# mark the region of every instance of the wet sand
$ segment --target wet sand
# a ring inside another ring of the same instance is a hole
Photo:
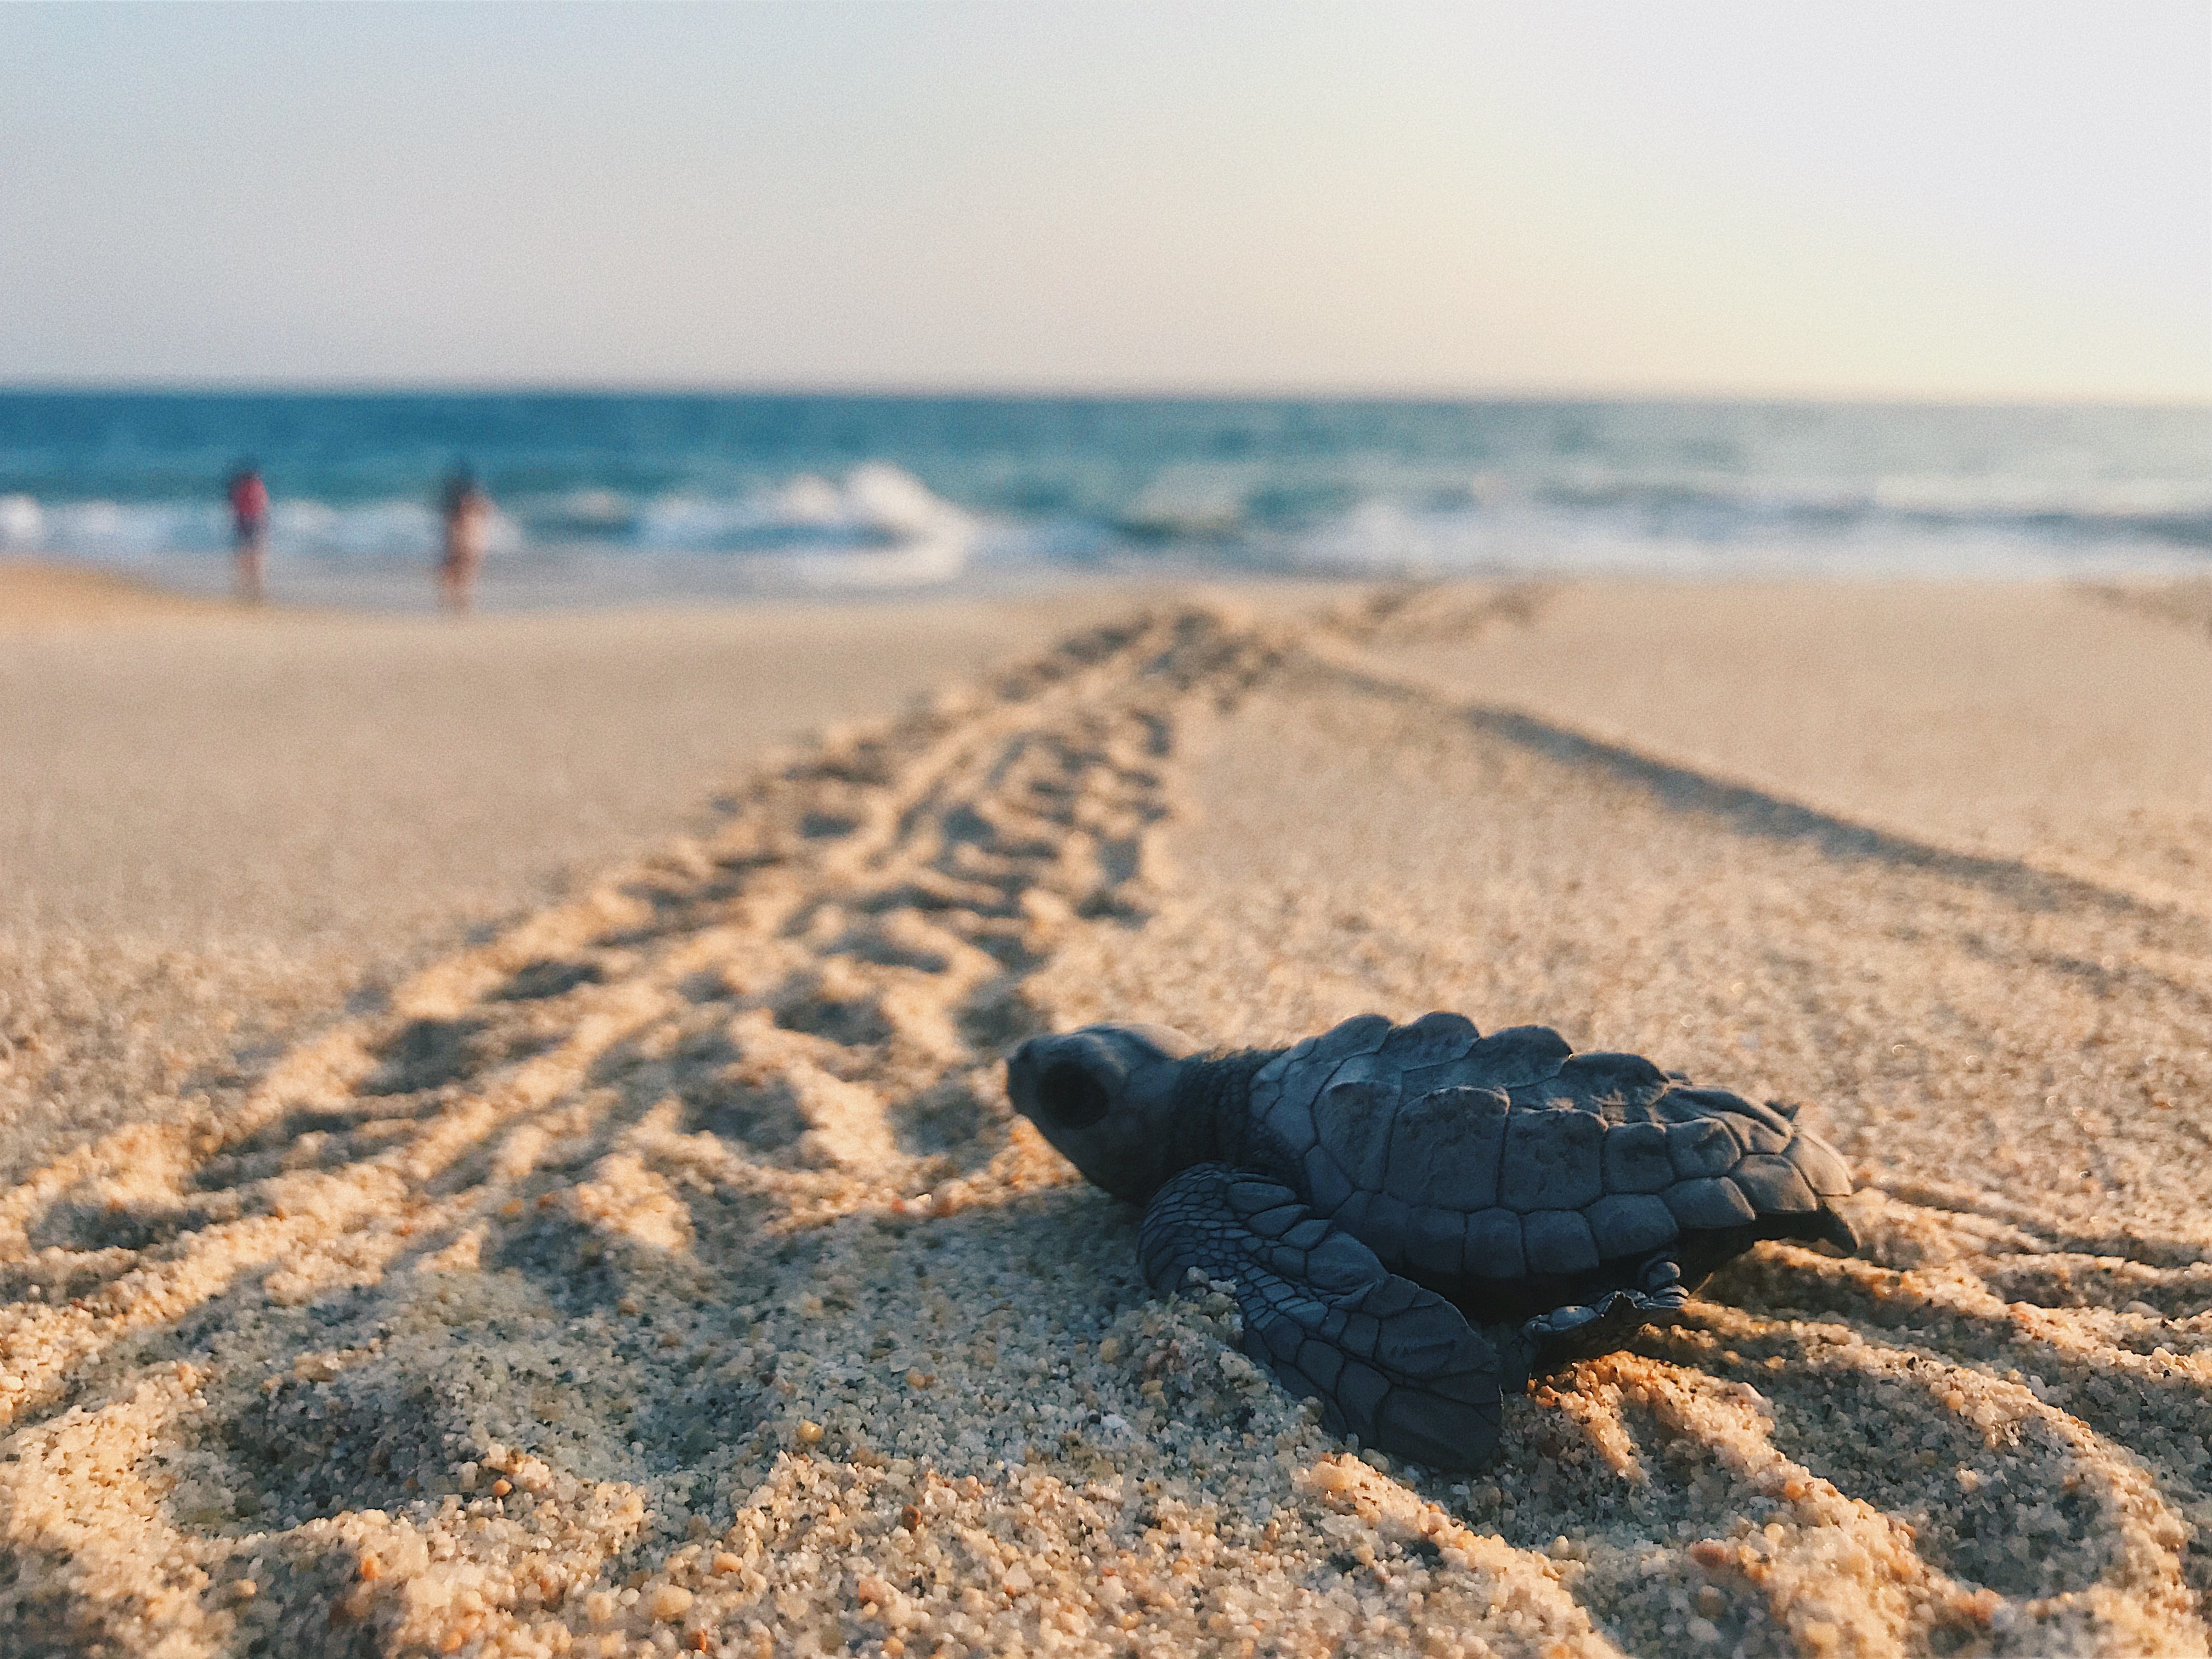
[[[27,558],[0,559],[0,635],[14,636],[28,631],[94,628],[106,629],[152,619],[173,620],[186,617],[207,617],[224,614],[230,609],[221,602],[176,593],[100,568]]]
[[[229,1082],[55,1157],[0,1196],[0,1626],[23,1653],[1288,1652],[1844,1654],[2203,1652],[2212,1559],[2212,850],[2201,834],[2212,645],[2186,627],[2055,589],[1596,587],[1389,597],[1322,622],[1285,603],[1159,605],[751,773],[654,850],[417,966],[345,1017],[301,1014]],[[1361,1011],[1405,1018],[1443,1006],[1490,1028],[1531,1020],[1805,1108],[1860,1176],[1858,1259],[1766,1244],[1707,1285],[1685,1322],[1509,1401],[1501,1460],[1474,1478],[1356,1456],[1242,1358],[1227,1297],[1146,1296],[1128,1212],[1088,1189],[1006,1109],[995,1061],[1023,1034],[1105,1016],[1168,1020],[1222,1043],[1279,1043]]]

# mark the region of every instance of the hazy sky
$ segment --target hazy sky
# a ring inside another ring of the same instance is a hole
[[[707,7],[0,6],[0,381],[596,382],[868,386],[1639,392],[2196,398],[2212,396],[2212,13],[2198,0],[1604,4],[804,4]]]

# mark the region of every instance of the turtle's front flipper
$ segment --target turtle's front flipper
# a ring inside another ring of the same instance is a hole
[[[1322,1401],[1332,1431],[1357,1434],[1363,1443],[1437,1468],[1475,1468],[1494,1453],[1499,1431],[1502,1389],[1523,1385],[1534,1346],[1516,1333],[1477,1331],[1453,1304],[1386,1270],[1367,1245],[1313,1212],[1287,1186],[1213,1163],[1189,1168],[1158,1191],[1143,1218],[1139,1250],[1147,1280],[1161,1294],[1178,1289],[1194,1267],[1208,1279],[1235,1280],[1248,1352],[1268,1364],[1286,1388]]]
[[[1528,1321],[1520,1331],[1534,1348],[1533,1369],[1540,1371],[1620,1350],[1645,1324],[1672,1324],[1687,1300],[1679,1266],[1670,1256],[1656,1255],[1643,1264],[1638,1289],[1611,1291],[1591,1304],[1558,1308]]]

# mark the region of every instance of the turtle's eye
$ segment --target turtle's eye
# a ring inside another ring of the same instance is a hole
[[[1093,1125],[1109,1113],[1110,1102],[1107,1091],[1096,1078],[1077,1062],[1063,1060],[1047,1067],[1037,1083],[1038,1106],[1057,1123],[1073,1129]]]

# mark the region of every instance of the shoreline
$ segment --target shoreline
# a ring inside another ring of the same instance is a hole
[[[1515,586],[1696,592],[1803,588],[1867,592],[2063,590],[2091,596],[2113,607],[2188,628],[2212,629],[2212,578],[2192,574],[2193,565],[2118,574],[2101,567],[2031,571],[1734,568],[1692,570],[1507,566],[1451,574],[1244,568],[1167,559],[1103,568],[1030,566],[970,570],[944,582],[874,586],[790,582],[708,592],[678,584],[664,591],[580,592],[525,581],[502,590],[495,578],[469,616],[473,620],[815,608],[883,609],[944,603],[1037,604],[1117,598],[1133,605],[1188,592],[1235,596],[1264,606],[1358,600],[1364,592]],[[381,598],[276,598],[254,605],[230,597],[219,582],[176,583],[132,563],[36,552],[0,555],[0,633],[129,622],[260,617],[415,621],[441,617],[430,564],[423,562],[419,581],[391,581]],[[228,570],[222,556],[209,555],[206,568]]]
[[[337,623],[469,623],[496,626],[575,617],[894,611],[913,607],[970,606],[1136,605],[1193,592],[1249,594],[1257,602],[1294,605],[1390,585],[1361,578],[1212,568],[1182,562],[1115,571],[1032,568],[1006,572],[974,572],[937,584],[860,586],[787,584],[716,592],[677,588],[574,597],[496,591],[458,620],[438,605],[428,563],[405,601],[295,601],[280,597],[253,605],[210,589],[164,584],[139,568],[50,555],[0,557],[0,633],[161,620],[319,620]]]
[[[695,1638],[726,1653],[985,1651],[1403,1650],[1433,1632],[1448,1654],[2179,1651],[2203,1645],[2212,1562],[2212,1190],[2201,1158],[2212,1048],[2212,641],[2063,586],[1582,582],[1484,587],[1249,589],[1130,595],[423,620],[285,616],[285,627],[27,635],[3,670],[9,705],[29,711],[0,939],[46,1012],[0,1085],[76,1111],[84,1133],[19,1145],[0,1195],[0,1525],[18,1565],[0,1607],[40,1651],[86,1644],[647,1655]],[[1504,1461],[1474,1477],[1358,1458],[1238,1357],[1226,1297],[1149,1298],[1134,1270],[1133,1224],[1006,1113],[996,1060],[1025,1032],[1103,1018],[1164,1019],[1221,1043],[1278,1044],[1370,1008],[1404,1019],[1435,1006],[1526,1022],[1807,1105],[1859,1176],[1859,1259],[1765,1245],[1706,1287],[1687,1322],[1506,1401]]]

